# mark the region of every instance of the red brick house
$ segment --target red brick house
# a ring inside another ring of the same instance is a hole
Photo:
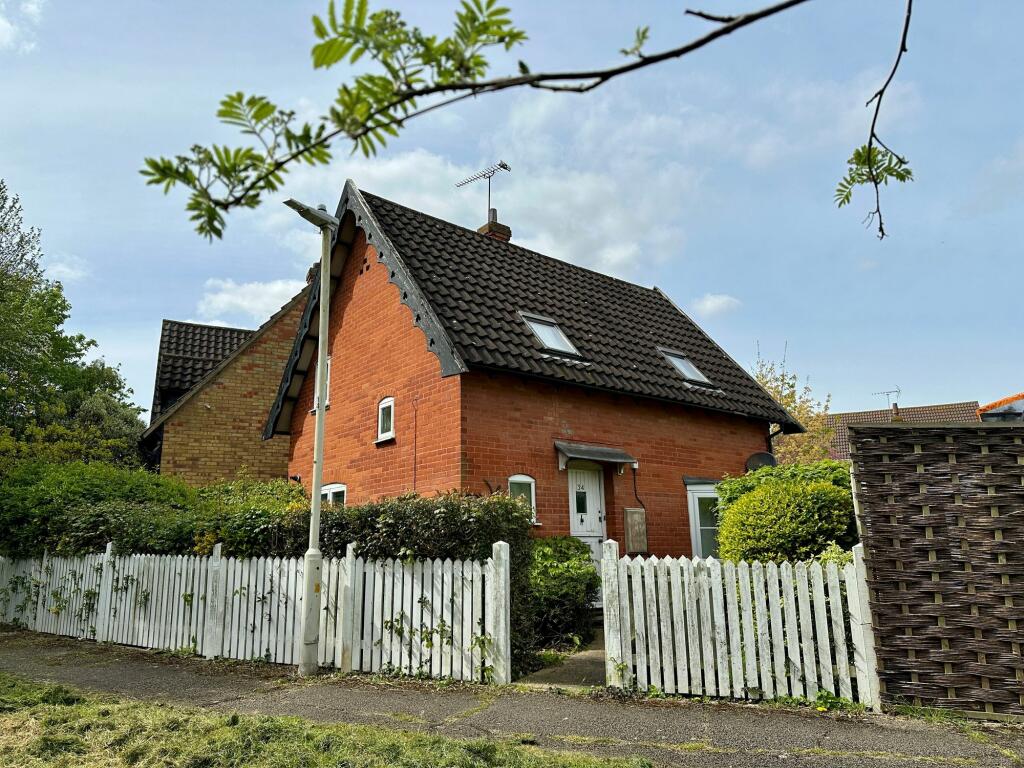
[[[194,486],[235,478],[243,467],[250,476],[262,479],[286,478],[289,459],[289,439],[262,440],[262,430],[267,410],[271,406],[290,353],[304,305],[304,289],[256,330],[163,320],[150,422],[140,443],[149,466],[162,473],[178,476]]]
[[[333,252],[324,472],[325,496],[352,504],[413,490],[426,494],[454,488],[481,494],[507,489],[527,497],[536,509],[537,535],[573,534],[596,547],[605,536],[627,541],[628,548],[660,555],[709,554],[716,548],[714,483],[724,475],[742,473],[752,455],[770,451],[771,424],[788,433],[802,430],[799,424],[662,292],[619,280],[513,245],[508,228],[494,221],[474,232],[361,191],[349,180],[336,211],[341,224]],[[314,283],[296,334],[293,349],[263,436],[290,435],[289,471],[310,488],[319,287]]]

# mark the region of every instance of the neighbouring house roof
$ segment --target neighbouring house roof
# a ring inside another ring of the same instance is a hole
[[[891,408],[865,411],[838,413],[831,413],[826,416],[826,422],[834,431],[829,455],[835,459],[850,460],[850,448],[848,426],[852,424],[883,424],[904,422],[909,423],[954,423],[975,422],[979,420],[977,413],[978,401],[964,401],[952,403],[922,406],[903,407],[894,404]]]
[[[658,288],[645,288],[478,233],[362,191],[348,181],[336,214],[342,222],[333,253],[343,253],[354,240],[356,227],[364,230],[401,292],[440,361],[443,375],[457,374],[470,369],[501,370],[603,390],[685,404],[755,418],[782,425],[789,433],[803,429],[766,391]],[[289,432],[292,407],[313,359],[317,329],[312,315],[318,303],[319,281],[317,277],[264,437]],[[523,313],[554,320],[579,352],[577,357],[545,349],[523,319]],[[665,357],[664,350],[684,354],[710,381],[709,387],[685,380]],[[340,277],[343,258],[332,257],[332,287]]]
[[[141,436],[144,440],[152,434],[176,411],[209,383],[226,367],[256,341],[280,318],[304,299],[309,288],[308,284],[257,329],[249,330],[164,320],[157,369],[157,387],[154,394],[154,407],[150,425]],[[158,412],[156,406],[164,370],[168,382],[174,386],[168,391],[176,391],[187,383],[192,382],[171,402],[164,401]],[[185,353],[190,350],[195,354],[191,358]]]
[[[251,336],[255,331],[248,329],[232,328],[164,319],[162,324],[151,418],[151,423]]]
[[[1020,420],[1024,415],[1024,391],[978,407],[977,415],[982,421],[997,420]]]

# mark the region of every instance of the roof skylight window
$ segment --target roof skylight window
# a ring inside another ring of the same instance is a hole
[[[540,317],[523,315],[524,320],[545,348],[556,351],[576,355],[580,355],[572,343],[562,331],[555,321]]]
[[[686,380],[704,384],[710,384],[709,380],[688,358],[681,354],[673,352],[662,350],[662,352],[666,358]]]

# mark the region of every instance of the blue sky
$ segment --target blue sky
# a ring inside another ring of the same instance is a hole
[[[456,180],[501,158],[514,170],[495,181],[495,204],[519,244],[666,291],[742,364],[782,357],[839,411],[886,406],[878,391],[901,388],[903,405],[973,399],[988,401],[1022,389],[1024,361],[1014,343],[1022,318],[1019,283],[1024,195],[1024,108],[1020,101],[1024,54],[1017,37],[1024,20],[1024,4],[1010,0],[971,4],[942,0],[918,3],[907,54],[880,123],[886,142],[909,157],[918,181],[886,192],[883,205],[892,237],[880,243],[861,223],[870,203],[863,191],[841,212],[831,198],[851,148],[864,142],[870,114],[862,105],[887,72],[897,43],[903,4],[894,0],[816,1],[739,33],[697,54],[610,84],[588,96],[519,93],[488,97],[418,121],[375,160],[352,157],[341,147],[330,168],[295,172],[281,195],[259,210],[232,215],[224,241],[208,244],[191,231],[180,197],[145,187],[138,171],[146,155],[176,153],[197,142],[233,140],[214,118],[217,101],[234,89],[262,93],[311,117],[321,113],[346,70],[312,71],[310,16],[327,8],[324,2],[186,2],[76,3],[54,0],[0,0],[0,175],[21,198],[28,222],[41,228],[49,273],[62,279],[73,304],[72,327],[98,340],[98,353],[120,366],[141,405],[149,406],[162,317],[255,327],[297,288],[317,254],[315,236],[278,202],[288,195],[333,206],[347,177],[371,191],[474,228],[485,219],[483,187],[454,189]],[[707,24],[683,17],[681,2],[508,1],[531,40],[514,54],[537,69],[613,64],[639,24],[652,26],[651,51],[699,33]],[[455,3],[388,2],[427,30],[447,33]],[[703,9],[735,13],[743,3],[706,0]],[[497,72],[514,70],[514,59],[502,60]]]

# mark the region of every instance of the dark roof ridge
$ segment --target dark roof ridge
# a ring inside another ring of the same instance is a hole
[[[428,213],[423,212],[360,188],[359,192],[420,216],[431,219],[443,225],[459,229],[478,237],[487,237],[501,244],[549,261],[575,269],[587,272],[602,279],[623,284],[635,289],[648,292],[661,292],[654,286],[649,287],[621,278],[563,259],[536,251],[513,242],[508,242],[496,240],[473,229]]]
[[[255,332],[258,328],[256,329],[222,325],[214,323],[202,323],[194,321],[184,321],[167,318],[163,318],[162,323],[174,323],[180,325],[189,325],[194,327],[209,328],[213,328],[230,331],[250,332],[249,333]]]

